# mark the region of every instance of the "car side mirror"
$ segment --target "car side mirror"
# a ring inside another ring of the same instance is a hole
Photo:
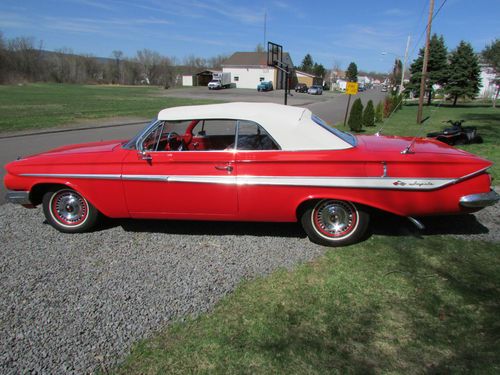
[[[143,150],[138,152],[139,159],[143,160],[150,161],[152,160],[152,156],[147,151]]]

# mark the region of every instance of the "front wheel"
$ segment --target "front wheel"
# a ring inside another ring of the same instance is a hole
[[[325,199],[318,202],[314,205],[310,205],[303,213],[301,217],[301,223],[310,240],[317,244],[335,247],[349,245],[360,241],[366,233],[369,222],[369,215],[362,209],[351,202],[338,200]]]
[[[99,217],[99,213],[95,207],[90,203],[79,193],[74,190],[67,188],[54,191],[49,191],[43,195],[43,208],[45,216],[50,225],[61,232],[68,233],[79,233],[87,231],[95,225]]]

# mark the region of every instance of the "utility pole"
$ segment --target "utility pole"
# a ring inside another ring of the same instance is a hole
[[[431,27],[433,15],[434,4],[434,0],[430,0],[430,4],[428,20],[427,28],[426,41],[424,55],[420,88],[420,92],[418,109],[417,116],[417,124],[420,124],[422,121],[422,117],[423,103],[425,91],[426,81],[427,69],[429,54],[429,50]]]
[[[267,37],[266,32],[267,34],[267,11],[266,9],[264,16],[264,42],[263,47],[266,46],[266,41]]]
[[[399,93],[400,95],[403,93],[404,87],[404,78],[407,60],[409,47],[410,43],[410,34],[407,39],[407,43],[404,60],[403,62],[401,80]]]

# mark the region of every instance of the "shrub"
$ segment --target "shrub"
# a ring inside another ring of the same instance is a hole
[[[383,107],[383,112],[384,118],[385,118],[389,117],[392,112],[392,107],[393,103],[391,97],[387,96],[386,96],[384,100]]]
[[[370,127],[375,126],[375,115],[373,101],[369,100],[364,111],[363,112],[362,125],[365,127]]]
[[[377,104],[375,114],[375,119],[376,123],[380,123],[383,121],[384,113],[384,106],[382,102],[381,101]]]
[[[361,131],[362,125],[363,106],[360,98],[359,98],[354,101],[354,102],[351,109],[348,121],[348,124],[351,130],[357,132]]]

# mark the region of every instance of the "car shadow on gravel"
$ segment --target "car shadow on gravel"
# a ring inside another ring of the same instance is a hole
[[[192,221],[170,220],[142,220],[124,219],[116,220],[108,219],[102,224],[100,229],[105,229],[113,227],[120,226],[127,232],[137,232],[156,233],[175,234],[198,235],[247,235],[261,237],[267,236],[295,238],[305,238],[306,234],[298,223],[250,222],[232,222],[210,221]]]
[[[411,222],[407,218],[380,212],[375,213],[377,214],[372,214],[371,223],[372,234],[376,234],[388,236],[405,236],[420,237],[424,235],[471,235],[488,233],[489,229],[479,222],[475,216],[471,214],[461,215],[451,215],[417,218],[425,227],[423,230],[419,229]]]
[[[260,237],[267,237],[265,236],[292,238],[306,238],[306,234],[299,223],[251,222],[192,221],[177,220],[117,219],[107,219],[95,230],[100,231],[120,226],[127,232],[136,232],[193,235],[246,235]],[[382,212],[372,213],[370,226],[372,235],[421,237],[425,235],[468,235],[489,233],[489,229],[480,223],[474,215],[470,214],[419,218],[426,229],[420,230],[406,218]]]

